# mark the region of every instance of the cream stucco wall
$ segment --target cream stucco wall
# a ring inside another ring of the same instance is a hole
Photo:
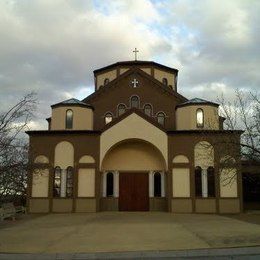
[[[131,141],[124,143],[122,143],[114,148],[108,152],[103,161],[102,166],[102,171],[109,170],[165,170],[165,164],[164,159],[161,154],[158,150],[154,148],[154,146],[145,142],[138,141]]]
[[[59,166],[61,169],[65,169],[70,166],[74,167],[74,148],[71,143],[70,143],[66,141],[62,141],[56,145],[55,150],[54,167]]]
[[[140,68],[141,70],[150,75],[151,75],[151,68]]]
[[[172,171],[172,187],[173,197],[190,197],[190,170],[187,168],[173,168]]]
[[[189,163],[189,159],[185,156],[183,155],[178,155],[173,158],[173,163]]]
[[[192,130],[197,129],[201,130],[203,128],[198,128],[197,126],[196,113],[197,109],[199,108],[203,109],[204,113],[204,125],[203,129],[209,129],[218,130],[219,128],[219,121],[218,108],[214,106],[206,105],[190,105],[192,106],[179,107],[176,111],[176,126],[177,130]]]
[[[94,197],[95,195],[95,169],[89,169],[81,168],[83,169],[79,169],[78,176],[78,197]]]
[[[65,130],[66,112],[69,109],[73,111],[73,129],[71,130],[93,130],[93,110],[89,108],[85,107],[69,106],[63,107],[57,107],[52,109],[51,126],[51,130]]]
[[[97,88],[98,90],[100,86],[104,85],[104,81],[107,77],[109,80],[110,81],[114,80],[117,76],[117,70],[115,69],[107,72],[105,72],[97,76],[96,79]]]
[[[49,181],[49,170],[47,169],[37,169],[33,172],[32,189],[32,197],[48,197]]]
[[[40,155],[35,158],[34,163],[41,163],[45,164],[49,163],[49,159],[45,156],[44,155]]]
[[[195,145],[194,152],[194,159],[195,167],[199,165],[202,169],[206,169],[211,166],[212,167],[214,167],[214,150],[213,146],[209,143],[205,141],[201,141]]]
[[[237,186],[238,186],[237,181],[237,172],[235,168],[225,168],[220,170],[220,196],[223,197],[237,197],[238,193]]]
[[[95,161],[93,157],[89,155],[85,155],[81,157],[79,161],[79,163],[95,163]]]
[[[124,73],[130,69],[128,68],[120,68],[120,75]]]
[[[131,139],[138,139],[146,141],[154,145],[162,154],[166,163],[166,168],[168,164],[168,149],[167,134],[161,130],[145,120],[138,115],[133,113],[115,125],[105,131],[101,134],[100,141],[100,167],[105,155],[109,150],[111,148],[116,144],[124,140]]]
[[[168,85],[171,85],[175,91],[175,75],[172,73],[167,72],[162,70],[156,69],[154,69],[154,78],[161,82],[162,82],[163,77],[164,78],[166,78],[168,82]]]

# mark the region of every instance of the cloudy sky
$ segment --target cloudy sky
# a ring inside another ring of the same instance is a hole
[[[136,46],[139,50],[139,60],[152,60],[179,69],[179,77],[178,86],[179,92],[189,98],[200,97],[214,101],[219,96],[223,93],[226,97],[231,98],[235,89],[241,89],[256,91],[260,85],[260,1],[256,0],[171,0],[167,1],[161,0],[113,0],[109,1],[67,0],[0,0],[0,112],[7,110],[10,104],[14,104],[24,95],[32,91],[37,92],[39,103],[35,121],[30,124],[32,129],[47,129],[47,123],[44,119],[50,115],[50,105],[71,97],[82,99],[94,91],[93,70],[118,61],[130,60],[134,58],[132,51]]]

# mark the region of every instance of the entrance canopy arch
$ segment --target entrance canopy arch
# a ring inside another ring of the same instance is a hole
[[[100,140],[100,168],[104,158],[108,151],[117,144],[130,139],[137,139],[142,140],[151,144],[158,149],[163,157],[167,169],[168,163],[168,141],[167,134],[159,128],[152,124],[142,117],[135,113],[133,113],[128,116],[109,128],[104,131],[101,135]]]
[[[102,162],[101,169],[103,171],[111,171],[115,170],[122,171],[147,171],[151,170],[164,171],[166,170],[166,164],[163,156],[159,150],[155,146],[148,142],[138,139],[130,139],[120,142],[112,147],[106,154]]]

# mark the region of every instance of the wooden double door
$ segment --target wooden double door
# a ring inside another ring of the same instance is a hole
[[[119,210],[122,211],[148,211],[149,209],[149,188],[148,173],[142,172],[120,172],[119,175]]]

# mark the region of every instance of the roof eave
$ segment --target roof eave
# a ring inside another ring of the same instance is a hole
[[[98,74],[100,72],[111,69],[111,68],[119,66],[142,65],[150,65],[160,67],[166,70],[171,71],[177,74],[178,74],[178,69],[172,68],[152,61],[140,61],[136,60],[138,61],[129,61],[117,62],[104,67],[99,69],[97,69],[93,71],[94,75]]]

